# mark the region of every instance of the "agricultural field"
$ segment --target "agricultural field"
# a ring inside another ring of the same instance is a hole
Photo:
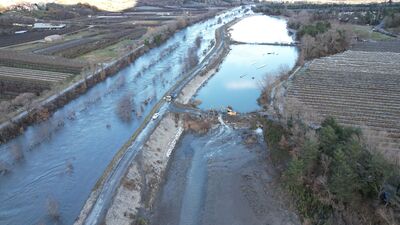
[[[377,52],[393,52],[400,53],[400,40],[393,40],[389,41],[384,41],[376,42],[372,41],[364,42],[358,42],[354,44],[351,47],[352,50],[357,51]]]
[[[59,30],[53,30],[37,31],[33,31],[20,34],[6,35],[0,35],[0,47],[5,47],[13,45],[17,45],[22,44],[27,42],[31,42],[35,41],[42,40],[46,37],[52,35],[62,35],[74,32],[79,30],[83,28],[76,26],[72,26],[67,28]]]
[[[28,69],[0,66],[0,95],[5,95],[12,96],[16,97],[19,93],[34,93],[38,95],[43,91],[50,89],[52,85],[62,82],[72,76],[74,75],[72,74],[57,72]]]
[[[400,159],[400,85],[400,63],[400,55],[395,47],[392,52],[386,52],[389,50],[385,48],[380,51],[356,51],[350,50],[343,53],[314,60],[307,65],[289,83],[287,95],[288,99],[294,99],[298,101],[310,110],[315,112],[317,118],[321,119],[330,116],[334,116],[342,125],[350,125],[362,128],[368,144],[369,144],[381,151],[389,158],[393,158]],[[364,48],[371,50],[373,45],[369,46],[365,45]],[[356,48],[362,50],[362,44]]]
[[[0,66],[14,67],[21,68],[37,70],[50,71],[65,73],[79,74],[87,64],[83,62],[75,60],[71,60],[60,57],[40,55],[26,52],[22,52],[6,50],[0,50]]]

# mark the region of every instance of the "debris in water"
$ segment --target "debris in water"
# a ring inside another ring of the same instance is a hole
[[[258,69],[260,69],[266,66],[266,64],[263,65],[257,68]]]

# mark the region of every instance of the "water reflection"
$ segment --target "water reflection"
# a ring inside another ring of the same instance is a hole
[[[274,76],[282,69],[290,70],[294,66],[298,56],[296,47],[285,46],[241,44],[239,45],[232,45],[230,52],[220,67],[220,69],[198,93],[196,97],[202,101],[200,108],[205,109],[220,109],[229,105],[239,112],[249,112],[259,109],[257,99],[260,95],[263,82],[267,76]],[[236,40],[241,41],[265,43],[268,42],[291,43],[292,39],[287,32],[285,20],[278,19],[267,16],[258,16],[260,15],[246,18],[233,26],[232,37]],[[266,27],[261,32],[260,27]]]
[[[240,21],[233,26],[231,34],[233,40],[241,42],[250,43],[292,43],[293,39],[288,35],[287,25],[285,20],[273,17],[267,16],[258,15],[247,18]]]

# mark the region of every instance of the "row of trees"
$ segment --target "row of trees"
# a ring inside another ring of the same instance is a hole
[[[338,53],[344,51],[350,47],[354,34],[349,28],[333,21],[327,20],[313,14],[311,14],[305,11],[300,11],[302,12],[292,14],[288,22],[288,27],[297,30],[296,37],[300,42],[301,48],[301,56],[299,60],[301,62],[305,59],[307,60]]]
[[[0,104],[0,120],[2,120],[2,121],[6,119],[7,115],[16,110],[22,108],[26,108],[26,109],[32,106],[33,100],[37,97],[35,94],[31,93],[21,93],[13,99],[8,101],[1,101]]]
[[[301,53],[303,54],[300,56],[305,58],[306,60],[325,56],[334,54],[342,52],[349,48],[353,37],[352,32],[348,29],[331,29],[327,31],[327,32],[315,35],[315,37],[310,35],[304,35],[301,39]]]
[[[390,15],[389,14],[386,18],[385,16],[384,23],[386,28],[391,28],[400,27],[400,13],[394,13]]]
[[[398,168],[386,162],[381,155],[373,153],[364,145],[362,137],[361,130],[349,127],[344,127],[340,125],[332,118],[325,119],[318,130],[313,130],[296,117],[294,116],[289,118],[285,127],[276,123],[265,122],[265,137],[271,149],[276,164],[279,159],[284,185],[295,200],[295,205],[307,224],[388,224],[398,223],[395,218],[390,216],[390,212],[398,208],[394,200],[397,193],[389,191],[388,186],[396,186],[400,184],[397,180],[398,174]],[[390,206],[379,205],[379,201]]]

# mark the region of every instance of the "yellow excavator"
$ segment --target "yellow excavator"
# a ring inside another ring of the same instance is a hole
[[[226,109],[228,115],[231,116],[236,116],[237,114],[238,113],[232,110],[234,109],[230,106],[229,105]]]

